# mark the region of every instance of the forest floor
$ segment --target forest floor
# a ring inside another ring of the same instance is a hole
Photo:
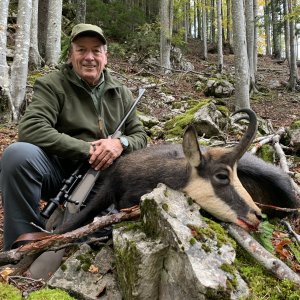
[[[253,95],[251,99],[251,108],[261,117],[270,120],[274,128],[287,127],[295,120],[300,119],[300,92],[296,92],[292,93],[287,90],[287,84],[289,77],[289,70],[286,62],[277,62],[268,57],[263,56],[258,58],[258,76],[257,85],[259,92]],[[205,97],[204,94],[197,92],[195,88],[195,83],[197,80],[197,74],[208,74],[214,69],[217,64],[217,54],[209,54],[208,60],[204,61],[197,57],[197,45],[191,45],[186,57],[195,67],[194,72],[190,73],[178,72],[174,72],[170,75],[164,76],[153,71],[147,71],[145,66],[136,64],[132,65],[127,61],[114,58],[109,58],[109,67],[124,78],[128,85],[134,85],[138,83],[130,80],[138,75],[140,78],[144,76],[150,76],[157,78],[157,82],[163,82],[164,92],[170,94],[179,100],[184,96],[190,97],[197,99]],[[17,139],[17,129],[16,125],[7,123],[0,126],[0,159],[4,149]],[[224,73],[234,73],[234,55],[224,55]],[[154,116],[161,117],[169,112],[158,106],[156,109],[150,110]],[[0,252],[2,249],[3,215],[0,201]],[[150,93],[153,98],[158,98],[157,89],[152,89]],[[295,166],[294,171],[300,172],[300,166]],[[296,232],[300,233],[300,224],[294,224],[298,227]],[[145,96],[143,101],[147,103],[147,97]]]

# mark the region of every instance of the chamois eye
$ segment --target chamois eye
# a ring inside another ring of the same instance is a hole
[[[222,172],[217,172],[214,176],[215,179],[217,183],[224,184],[228,184],[229,182],[229,177],[227,172],[225,171],[220,171]]]

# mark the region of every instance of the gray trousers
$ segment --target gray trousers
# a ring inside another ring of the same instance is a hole
[[[62,180],[71,174],[64,170],[59,160],[56,156],[48,156],[43,150],[36,146],[28,143],[18,142],[7,147],[2,156],[0,170],[1,170],[0,179],[0,183],[2,191],[2,195],[4,214],[4,251],[9,250],[11,246],[18,236],[24,233],[39,231],[36,227],[30,224],[32,222],[39,226],[44,227],[45,220],[40,216],[39,203],[40,199],[48,200],[52,197],[55,197],[62,185]]]

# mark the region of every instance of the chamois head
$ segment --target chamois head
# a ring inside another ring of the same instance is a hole
[[[183,190],[190,196],[204,209],[220,220],[234,223],[248,230],[254,229],[258,226],[261,213],[260,209],[256,205],[251,197],[241,183],[237,175],[237,162],[247,150],[252,141],[255,136],[257,128],[257,121],[255,113],[249,109],[243,109],[234,113],[243,112],[247,113],[249,121],[249,125],[246,131],[238,145],[231,149],[219,148],[208,148],[202,151],[199,146],[196,132],[193,126],[190,126],[186,129],[183,140],[183,151],[189,166],[192,168],[190,180]]]

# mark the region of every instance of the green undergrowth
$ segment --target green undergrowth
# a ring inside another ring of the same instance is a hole
[[[71,297],[68,293],[59,289],[51,289],[47,288],[36,291],[30,293],[28,297],[23,297],[21,291],[15,287],[9,284],[1,283],[0,284],[0,300],[54,300],[76,300],[76,298]]]
[[[277,279],[271,274],[263,267],[256,262],[245,250],[238,246],[236,250],[237,256],[235,262],[235,264],[241,275],[247,283],[250,289],[251,293],[250,297],[247,298],[247,300],[258,300],[262,299],[269,300],[300,300],[300,289],[297,285],[290,281],[286,279],[282,280]]]

